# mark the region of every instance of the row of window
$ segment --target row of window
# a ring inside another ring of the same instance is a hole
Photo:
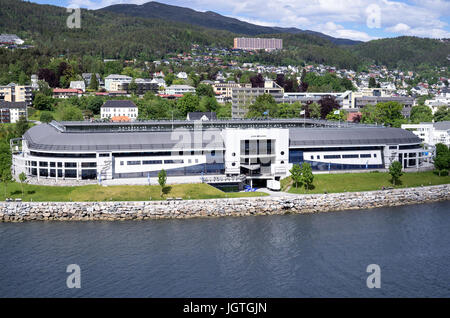
[[[362,158],[372,158],[372,155],[370,154],[347,154],[345,155],[325,155],[324,154],[323,159],[343,159]],[[321,159],[321,156],[317,154],[316,159]],[[310,156],[311,160],[314,160],[314,155],[312,155]],[[376,158],[377,156],[377,154],[373,154],[373,157]]]
[[[153,160],[133,161],[128,161],[127,160],[126,165],[131,166],[150,165],[171,164],[184,164],[184,160],[183,159],[173,160],[175,159],[171,159],[169,160]],[[197,163],[198,165],[199,159],[187,159],[187,163],[191,164],[192,163]],[[125,165],[125,161],[120,161],[120,165],[123,166]]]
[[[62,168],[64,165],[64,168],[74,168],[78,167],[76,162],[64,162],[66,163],[58,162],[43,162],[31,161],[27,161],[26,164],[27,166],[36,167],[39,165],[39,167],[44,168],[49,168],[47,167],[54,168]],[[95,168],[97,167],[97,163],[95,162],[85,162],[81,163],[81,168]]]
[[[75,179],[75,178],[79,177],[84,180],[92,179],[96,179],[97,175],[97,169],[82,169],[80,175],[77,175],[77,170],[73,169],[61,170],[63,169],[43,169],[31,168],[29,171],[32,176],[38,176],[38,171],[40,177],[61,178],[71,178]]]

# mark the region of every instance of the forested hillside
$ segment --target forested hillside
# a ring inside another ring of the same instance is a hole
[[[66,26],[66,21],[69,15],[64,8],[46,5],[42,5],[16,0],[3,0],[0,12],[0,33],[15,33],[37,48],[26,54],[17,50],[13,53],[0,53],[0,62],[4,63],[11,60],[22,63],[38,63],[40,59],[61,56],[83,58],[87,56],[101,59],[108,58],[149,60],[160,59],[168,53],[179,53],[189,51],[193,44],[222,47],[231,47],[235,36],[240,36],[231,32],[158,19],[141,18],[103,11],[82,10],[81,29],[71,29]],[[450,44],[436,40],[407,37],[378,40],[351,46],[338,46],[326,39],[313,34],[304,33],[296,34],[283,33],[279,34],[265,34],[261,36],[276,36],[284,39],[284,50],[276,53],[261,53],[251,57],[255,61],[278,65],[310,63],[323,64],[357,70],[371,63],[384,64],[391,68],[399,67],[403,69],[415,70],[421,68],[450,65],[447,57],[450,53]],[[26,55],[34,55],[32,60],[19,60]],[[11,65],[1,64],[3,70]],[[29,75],[25,67],[25,72]]]

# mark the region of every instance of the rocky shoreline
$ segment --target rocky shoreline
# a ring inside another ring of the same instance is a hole
[[[450,184],[436,186],[364,192],[306,195],[279,197],[266,197],[223,199],[180,201],[119,202],[0,202],[0,222],[49,221],[82,221],[105,220],[109,221],[163,219],[203,217],[241,216],[258,215],[273,215],[291,213],[310,213],[352,210],[425,203],[450,200]]]

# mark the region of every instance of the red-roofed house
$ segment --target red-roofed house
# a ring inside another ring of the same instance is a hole
[[[66,89],[56,88],[54,89],[53,90],[53,97],[56,98],[68,98],[74,96],[78,97],[83,95],[83,91],[80,89]]]

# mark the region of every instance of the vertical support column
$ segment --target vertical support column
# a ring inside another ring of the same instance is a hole
[[[76,179],[79,180],[80,180],[80,164],[78,161],[76,164]]]

